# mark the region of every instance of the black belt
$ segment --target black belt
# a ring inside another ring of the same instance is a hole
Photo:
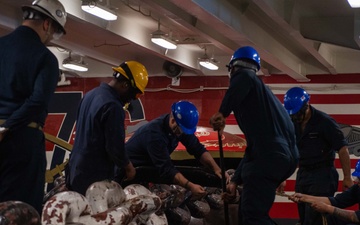
[[[42,131],[43,129],[43,128],[40,124],[35,122],[32,122],[27,125],[27,126],[31,128],[38,129]],[[6,120],[0,119],[0,124],[1,124],[5,123]]]
[[[299,167],[300,169],[309,170],[313,170],[321,168],[331,167],[335,166],[334,165],[333,161],[324,161],[326,162],[315,163],[311,165],[301,165],[300,163]]]

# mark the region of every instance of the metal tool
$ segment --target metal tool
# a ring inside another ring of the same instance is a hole
[[[222,180],[221,178],[222,183],[222,187],[224,194],[226,191],[226,181],[224,165],[224,160],[223,151],[222,140],[221,135],[219,129],[218,131],[218,138],[219,146],[220,162],[221,172]],[[228,203],[224,201],[224,209],[225,225],[229,225],[229,218]]]

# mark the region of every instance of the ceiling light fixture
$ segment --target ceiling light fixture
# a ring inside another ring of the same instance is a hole
[[[77,71],[84,72],[88,71],[88,68],[86,63],[84,62],[82,57],[81,56],[79,60],[77,60],[71,57],[71,52],[69,52],[69,57],[65,58],[62,63],[62,66],[65,68]]]
[[[360,1],[358,0],[347,0],[351,7],[354,8],[360,8]]]
[[[151,34],[151,41],[156,44],[164,48],[169,49],[176,49],[177,47],[177,46],[176,42],[171,39],[171,34],[169,38],[168,38],[164,32],[160,30],[160,20],[158,23],[158,30],[157,30]]]
[[[101,18],[110,21],[117,20],[117,16],[115,12],[106,7],[99,4],[98,5],[96,1],[83,1],[81,6],[82,10],[86,12]]]
[[[219,67],[215,64],[218,62],[214,61],[214,59],[206,58],[208,59],[199,59],[199,64],[204,67],[210,70],[218,70]]]
[[[218,61],[212,57],[213,58],[209,58],[206,52],[206,47],[203,49],[205,49],[205,53],[203,57],[201,58],[199,58],[199,64],[204,67],[210,70],[218,70],[218,64],[217,66]]]

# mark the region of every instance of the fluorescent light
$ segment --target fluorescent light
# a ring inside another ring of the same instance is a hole
[[[74,70],[82,72],[84,72],[88,71],[88,68],[83,65],[75,64],[77,63],[65,63],[67,64],[63,64],[63,68],[64,67],[68,69]]]
[[[169,49],[176,49],[177,47],[176,43],[172,40],[166,37],[164,33],[160,30],[158,30],[154,32],[153,31],[151,41],[156,44],[164,48]]]
[[[156,37],[158,38],[153,37],[152,39],[151,37],[151,41],[156,44],[164,48],[169,49],[175,49],[177,48],[176,44],[175,44],[169,40],[166,39],[162,37]]]
[[[84,2],[83,1],[82,7],[81,5],[82,10],[86,12],[101,18],[107,20],[111,21],[113,20],[117,20],[117,16],[116,13],[109,9],[105,7],[100,5],[93,2],[92,3]]]
[[[207,54],[207,48],[208,47],[204,46],[205,53],[202,58],[199,58],[199,64],[204,67],[210,70],[218,70],[218,64],[217,66],[218,61],[213,58],[214,57],[210,58],[209,58]]]
[[[84,72],[88,71],[88,67],[87,66],[82,60],[78,61],[75,60],[70,57],[69,57],[65,59],[64,58],[62,65],[65,68],[82,72]]]
[[[215,60],[213,59],[205,58],[201,58],[203,59],[199,59],[199,64],[204,67],[210,70],[218,70],[219,67],[217,65]]]
[[[360,8],[360,0],[348,0],[348,2],[352,8]]]

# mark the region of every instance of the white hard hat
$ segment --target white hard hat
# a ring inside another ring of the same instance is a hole
[[[66,22],[66,18],[67,14],[64,7],[60,1],[58,0],[37,0],[33,1],[31,6],[22,6],[22,10],[24,11],[29,10],[34,10],[39,12],[49,17],[55,21],[61,28],[64,34],[66,33],[65,29],[64,28]]]

